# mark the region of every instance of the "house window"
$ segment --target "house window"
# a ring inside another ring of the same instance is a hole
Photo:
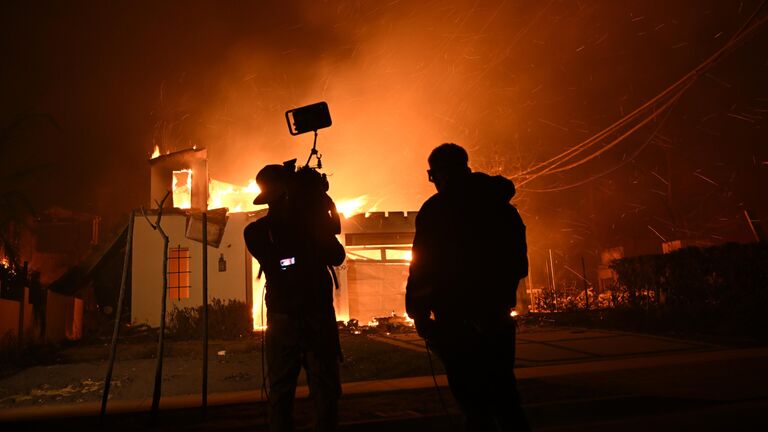
[[[190,253],[189,248],[179,246],[169,248],[168,259],[168,294],[171,299],[179,300],[190,297]]]

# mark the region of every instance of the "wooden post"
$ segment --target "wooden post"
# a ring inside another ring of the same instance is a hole
[[[168,236],[158,227],[163,239],[163,264],[162,268],[163,274],[163,279],[161,299],[161,308],[160,325],[156,358],[156,366],[151,412],[154,416],[159,408],[159,404],[161,395],[164,343],[165,320],[168,286],[167,267],[169,240]]]
[[[48,301],[48,288],[43,288],[45,289],[41,289],[42,295],[42,301],[41,299],[42,306],[40,332],[40,339],[43,344],[47,343],[47,333]]]
[[[207,405],[208,368],[208,267],[207,220],[207,212],[202,212],[202,302],[203,350],[202,385],[202,406],[203,416],[205,417]]]
[[[528,306],[529,306],[526,311],[527,312],[531,311],[530,310],[530,306],[534,305],[533,296],[532,272],[532,267],[530,264],[530,260],[529,260],[527,282],[529,295],[528,296]]]
[[[549,254],[550,273],[554,300],[555,312],[559,311],[558,310],[557,301],[557,291],[554,271],[554,267],[552,253],[551,249],[548,250]]]
[[[163,199],[159,202],[156,201],[158,212],[155,223],[150,222],[142,206],[142,213],[152,228],[158,232],[163,240],[162,290],[161,297],[161,306],[160,323],[156,361],[156,367],[151,410],[151,415],[154,417],[158,411],[161,394],[164,344],[165,321],[168,285],[168,254],[169,238],[161,226],[161,222],[164,203],[169,196],[171,192],[167,191]]]
[[[582,255],[581,259],[582,267],[582,278],[584,283],[585,303],[585,308],[588,312],[589,308],[589,298],[588,285],[586,276],[585,265],[584,257]]]
[[[22,287],[22,294],[20,302],[19,314],[18,327],[18,346],[19,352],[22,352],[24,347],[24,329],[25,313],[26,287]]]
[[[115,324],[113,330],[108,368],[104,383],[104,387],[100,415],[100,420],[104,417],[106,410],[111,383],[113,368],[116,358],[116,353],[120,324],[122,313],[127,281],[128,268],[131,258],[132,241],[134,224],[135,213],[131,210],[127,232],[126,245],[120,288],[115,316]]]

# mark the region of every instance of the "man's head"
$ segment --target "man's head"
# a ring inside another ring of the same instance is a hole
[[[457,144],[451,143],[444,143],[434,149],[428,157],[429,168],[428,172],[429,180],[434,183],[438,191],[442,190],[464,180],[471,171],[468,165],[468,156],[466,150]]]
[[[261,191],[258,196],[254,199],[253,204],[257,205],[273,203],[285,196],[287,189],[287,172],[283,165],[274,164],[263,167],[256,176],[256,182]]]

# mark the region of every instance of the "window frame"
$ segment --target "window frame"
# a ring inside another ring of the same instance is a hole
[[[167,261],[167,267],[166,272],[168,296],[172,299],[178,301],[190,298],[191,278],[191,253],[189,247],[184,247],[178,245],[169,247]]]

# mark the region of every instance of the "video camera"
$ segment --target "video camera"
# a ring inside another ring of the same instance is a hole
[[[297,168],[295,159],[284,162],[283,165],[288,175],[288,200],[291,208],[296,214],[305,216],[311,230],[317,235],[335,235],[341,233],[340,219],[334,203],[328,194],[329,184],[326,174],[318,172],[322,167],[321,155],[317,150],[317,130],[331,126],[332,122],[327,102],[320,102],[286,111],[285,116],[290,134],[294,136],[308,132],[314,132],[314,140],[312,149],[305,165]],[[309,166],[313,156],[317,158],[317,165],[313,167]]]

